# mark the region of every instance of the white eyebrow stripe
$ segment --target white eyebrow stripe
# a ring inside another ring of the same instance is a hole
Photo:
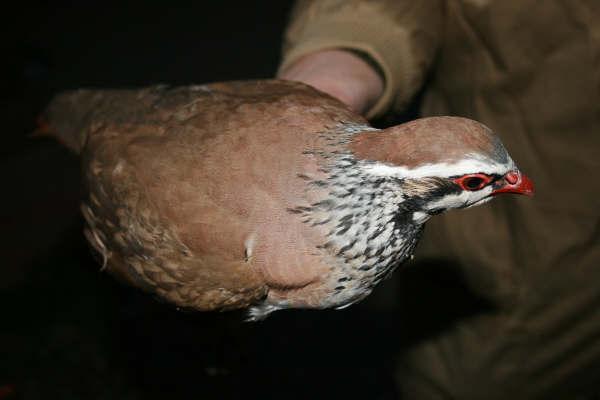
[[[396,166],[377,163],[364,166],[364,170],[370,174],[383,177],[388,176],[403,178],[419,178],[437,176],[441,177],[460,176],[469,173],[503,174],[510,170],[515,168],[514,162],[510,158],[506,164],[501,164],[474,158],[467,158],[455,163],[449,163],[427,164],[412,169],[404,166]]]

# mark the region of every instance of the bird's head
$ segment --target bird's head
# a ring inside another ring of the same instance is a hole
[[[498,194],[509,193],[533,195],[533,182],[518,169],[498,137],[487,127],[473,120],[456,117],[431,117],[417,120],[381,131],[363,132],[354,136],[350,146],[355,156],[362,161],[365,172],[375,177],[384,177],[397,180],[405,199],[402,207],[407,211],[413,212],[413,218],[419,222],[423,222],[433,215],[455,208],[464,208],[484,203]]]

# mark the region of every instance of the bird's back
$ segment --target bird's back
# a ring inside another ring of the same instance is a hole
[[[304,201],[318,200],[318,191],[307,193],[304,175],[319,176],[322,161],[310,149],[323,147],[322,132],[341,122],[365,123],[334,100],[306,86],[289,82],[257,81],[173,88],[155,87],[138,90],[78,91],[58,96],[44,116],[50,128],[71,148],[82,153],[85,178],[90,195],[81,208],[88,223],[87,237],[100,254],[107,269],[132,283],[179,305],[201,309],[220,309],[246,306],[265,295],[269,286],[309,283],[322,272],[322,265],[307,259],[308,249],[315,247],[314,231],[296,222],[286,210]]]

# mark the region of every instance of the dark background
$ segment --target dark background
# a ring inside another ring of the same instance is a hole
[[[2,143],[0,150],[1,187],[0,342],[0,399],[111,399],[344,398],[393,399],[397,397],[393,377],[395,360],[402,350],[459,318],[475,312],[481,305],[467,293],[459,279],[442,268],[425,265],[405,267],[366,301],[343,311],[291,311],[277,313],[263,323],[243,323],[243,313],[183,313],[135,290],[124,287],[100,271],[84,241],[78,206],[80,194],[78,158],[50,139],[30,137],[37,116],[55,92],[78,87],[132,87],[163,83],[176,85],[235,79],[270,78],[278,65],[281,38],[291,3],[287,1],[253,2],[194,2],[169,5],[165,2],[58,1],[51,5],[26,2],[17,6],[17,10],[3,12],[1,101]]]

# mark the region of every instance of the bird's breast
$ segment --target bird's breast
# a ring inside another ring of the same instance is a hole
[[[362,172],[350,155],[346,155],[332,165],[328,179],[318,182],[326,194],[320,201],[309,204],[301,204],[290,210],[307,228],[318,231],[316,249],[328,267],[328,272],[321,281],[319,290],[328,294],[321,299],[321,307],[341,307],[357,301],[369,294],[374,286],[387,276],[411,254],[417,241],[421,229],[408,215],[404,215],[401,205],[404,200],[402,192],[393,179],[376,179]]]

